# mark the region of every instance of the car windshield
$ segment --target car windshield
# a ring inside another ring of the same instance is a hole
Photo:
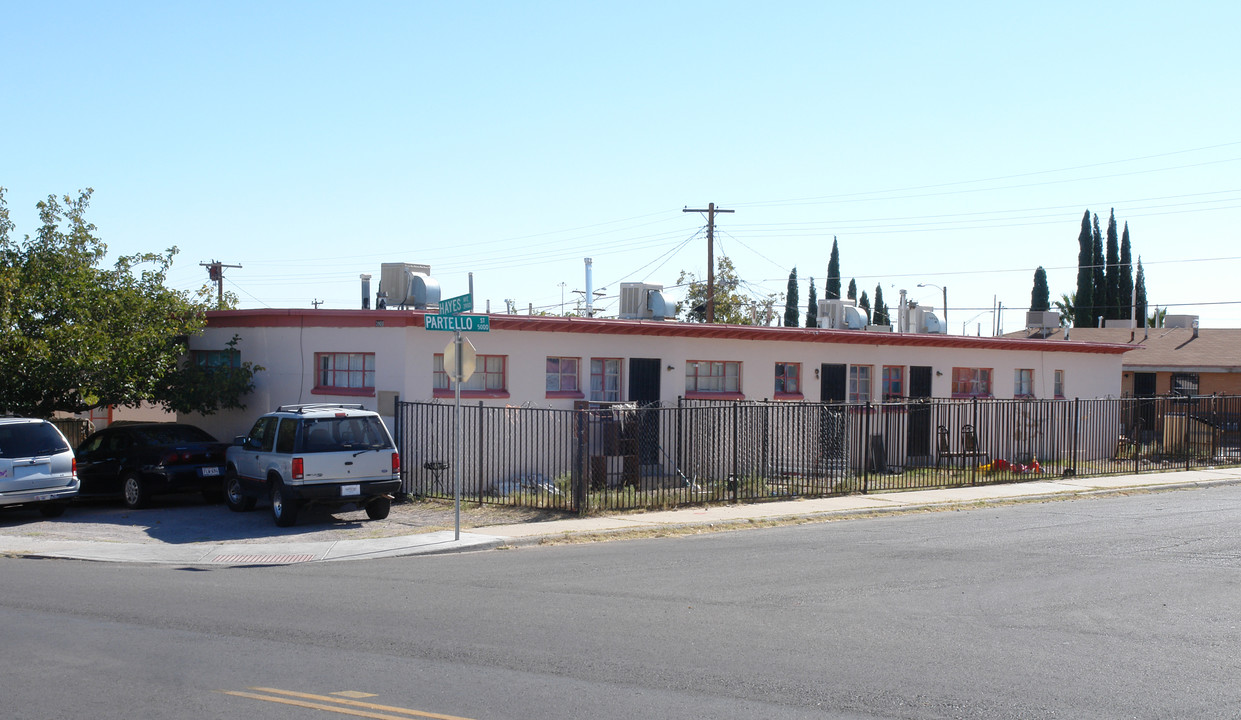
[[[303,422],[302,431],[301,446],[305,452],[329,452],[355,450],[382,449],[393,447],[377,416],[367,417],[355,417],[308,419]]]
[[[69,451],[69,445],[50,423],[40,423],[25,423],[4,425],[0,426],[0,458],[10,459],[53,454]]]
[[[194,426],[184,425],[170,425],[161,427],[145,427],[135,431],[146,446],[175,446],[196,443],[212,443],[217,442],[213,436]]]

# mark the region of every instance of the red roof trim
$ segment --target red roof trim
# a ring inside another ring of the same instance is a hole
[[[878,332],[805,328],[686,323],[673,321],[629,320],[549,316],[490,315],[491,330],[623,335],[860,345],[1087,353],[1094,354],[1121,354],[1133,350],[1130,345],[1030,338],[956,336],[935,334]],[[253,309],[214,311],[207,312],[208,327],[424,327],[424,311],[392,310]]]

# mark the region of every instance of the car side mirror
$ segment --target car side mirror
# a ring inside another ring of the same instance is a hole
[[[244,446],[248,440],[248,436],[235,436],[233,440],[233,444],[237,446]]]

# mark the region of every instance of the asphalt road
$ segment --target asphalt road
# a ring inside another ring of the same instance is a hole
[[[9,718],[325,718],[343,709],[368,717],[565,718],[1235,718],[1241,715],[1238,613],[1241,608],[1241,487],[1226,487],[876,518],[717,534],[348,563],[196,570],[52,560],[0,559],[0,642],[6,660],[1,705]]]

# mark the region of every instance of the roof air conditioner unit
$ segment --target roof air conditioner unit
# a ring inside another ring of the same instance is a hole
[[[381,263],[379,293],[384,296],[385,305],[402,307],[416,303],[411,293],[413,289],[412,275],[417,273],[429,278],[431,269],[429,265],[406,263]],[[438,303],[438,295],[434,301]]]
[[[620,284],[620,306],[618,318],[623,319],[654,319],[661,320],[675,316],[675,303],[664,293],[662,285],[630,282]]]
[[[1060,326],[1059,312],[1054,311],[1028,311],[1026,314],[1026,329],[1047,329],[1056,328]]]
[[[853,300],[821,299],[818,302],[818,327],[826,329],[864,329],[866,325],[866,319]]]

